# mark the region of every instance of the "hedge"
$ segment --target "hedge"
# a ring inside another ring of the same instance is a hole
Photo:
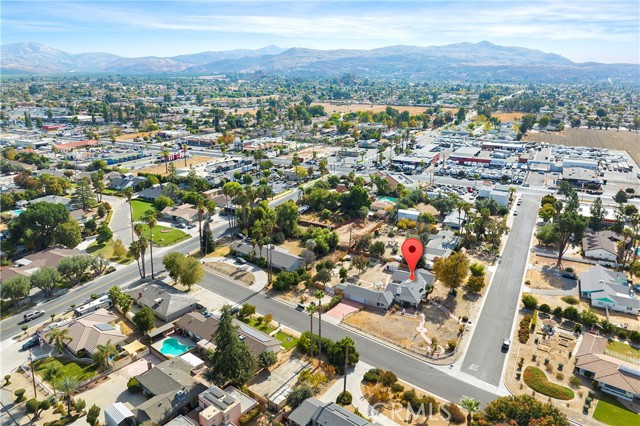
[[[529,366],[524,370],[523,380],[530,388],[539,393],[556,399],[565,400],[571,400],[575,397],[573,390],[568,388],[548,381],[545,373],[537,367]]]
[[[242,415],[239,419],[239,423],[241,426],[245,426],[251,424],[256,418],[260,413],[258,406],[250,411]]]

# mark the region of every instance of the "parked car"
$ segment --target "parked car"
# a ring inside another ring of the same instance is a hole
[[[188,226],[183,223],[178,223],[174,226],[176,226],[176,228],[184,229],[188,228],[186,227]]]
[[[562,274],[563,279],[564,278],[569,278],[567,279],[577,280],[577,275],[573,273],[567,272],[566,272]]]
[[[25,322],[28,322],[43,315],[44,315],[45,312],[42,310],[37,310],[30,312],[23,315],[23,318]]]
[[[296,307],[296,310],[301,311],[301,312],[305,310],[305,308],[304,304],[300,303],[298,303]]]
[[[194,223],[190,223],[192,224],[187,225],[187,228],[192,229],[196,227],[197,225]]]
[[[505,353],[506,352],[509,350],[511,342],[511,340],[507,338],[504,338],[502,344],[502,349]]]
[[[248,262],[244,259],[240,257],[236,257],[235,261],[238,263],[243,265],[247,263]]]
[[[38,346],[40,343],[40,339],[38,335],[35,336],[28,340],[22,345],[21,350],[25,351],[32,348]]]

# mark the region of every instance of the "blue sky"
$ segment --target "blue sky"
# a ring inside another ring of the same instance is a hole
[[[426,46],[487,40],[496,44],[527,47],[560,54],[577,62],[594,61],[640,63],[640,2],[599,0],[545,1],[498,0],[492,1],[310,1],[300,0],[292,2],[260,1],[78,1],[59,2],[50,0],[36,1],[2,0],[1,9],[2,44],[31,40],[73,53],[102,51],[127,56],[169,56],[211,50],[227,50],[237,48],[258,48],[269,45],[323,49],[346,48],[372,48],[401,44]]]

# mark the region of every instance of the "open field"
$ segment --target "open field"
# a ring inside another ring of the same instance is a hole
[[[640,133],[636,132],[609,130],[581,129],[568,128],[558,133],[528,133],[523,140],[537,142],[544,142],[561,145],[572,146],[582,146],[596,148],[606,148],[619,151],[627,151],[636,163],[640,164]]]
[[[161,175],[166,175],[166,167],[165,163],[161,163],[153,166],[145,167],[141,169],[134,172],[135,173],[147,173]],[[186,167],[203,163],[213,160],[209,157],[196,155],[191,157],[187,158],[187,163]],[[185,163],[184,159],[179,159],[171,162],[175,164],[176,168],[185,168]]]
[[[501,120],[502,123],[507,122],[516,121],[520,119],[524,114],[525,113],[517,112],[493,112],[492,111],[491,116],[496,117]]]
[[[153,131],[151,132],[145,132],[129,133],[120,135],[116,137],[116,141],[121,141],[132,140],[136,138],[150,137],[154,137],[157,132],[158,131]]]
[[[380,112],[386,109],[387,105],[375,104],[354,104],[336,105],[326,102],[315,102],[311,105],[322,105],[327,113],[327,114],[331,114],[335,112],[342,113],[364,111],[370,111],[374,113]],[[424,113],[427,109],[427,107],[406,106],[391,106],[400,112],[407,111],[412,115],[416,115]],[[441,108],[445,111],[449,110],[453,112],[457,112],[457,109],[453,108]]]

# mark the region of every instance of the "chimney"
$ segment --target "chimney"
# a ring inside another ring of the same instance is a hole
[[[142,294],[144,293],[140,292],[138,294],[138,300],[142,298]]]
[[[152,369],[153,368],[153,364],[149,361],[147,361],[147,371]]]

